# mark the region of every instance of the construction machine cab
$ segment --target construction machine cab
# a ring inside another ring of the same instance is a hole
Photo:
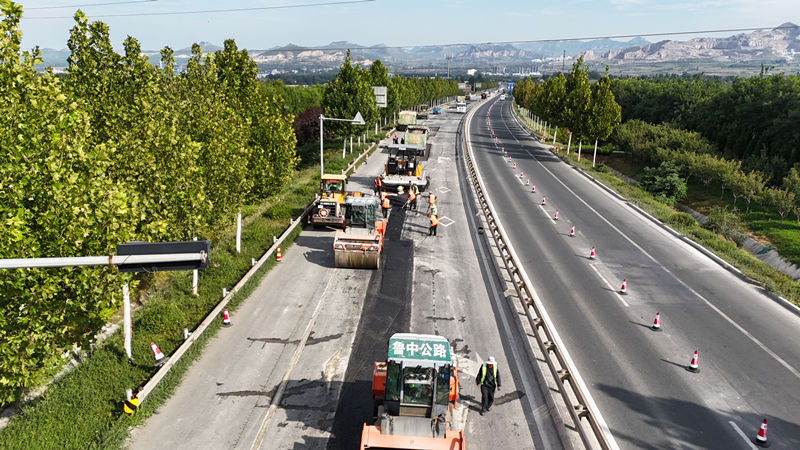
[[[328,197],[343,196],[345,191],[347,178],[345,175],[325,174],[321,177],[320,186],[320,191],[323,197]]]
[[[348,197],[345,202],[345,212],[346,222],[349,227],[367,228],[369,230],[375,229],[376,212],[380,205],[377,197]]]
[[[393,175],[420,176],[419,172],[422,166],[419,163],[419,154],[424,154],[424,148],[414,145],[398,145],[394,144],[388,146],[389,154],[385,170],[385,175]]]

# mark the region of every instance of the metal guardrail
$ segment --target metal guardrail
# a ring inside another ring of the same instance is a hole
[[[467,150],[463,153],[471,181],[475,191],[479,205],[484,215],[491,234],[500,252],[506,269],[514,285],[517,294],[526,304],[526,316],[535,335],[536,340],[554,379],[560,383],[559,391],[572,419],[573,424],[586,448],[619,449],[599,412],[565,347],[524,269],[487,194],[479,169],[474,164],[471,145],[468,137],[469,123],[476,109],[471,109],[464,120],[464,131],[461,136],[463,147]]]

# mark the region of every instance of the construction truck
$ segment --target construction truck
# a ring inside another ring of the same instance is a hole
[[[387,221],[376,217],[381,206],[378,198],[373,196],[363,197],[353,197],[345,198],[344,207],[344,212],[346,227],[336,232],[333,245],[335,267],[378,269],[380,265],[380,261]]]
[[[397,131],[405,131],[409,125],[413,125],[416,123],[417,115],[416,111],[409,110],[405,110],[398,113],[398,123],[396,127]]]
[[[320,193],[316,202],[316,207],[310,215],[309,222],[316,227],[325,226],[332,226],[341,227],[345,219],[345,212],[343,206],[346,198],[355,197],[361,197],[363,194],[357,191],[353,192],[346,191],[347,176],[334,174],[323,174],[320,183]]]
[[[417,113],[416,118],[419,119],[428,119],[428,106],[426,105],[421,105],[419,110]]]
[[[464,450],[466,446],[463,430],[454,430],[453,413],[458,397],[458,377],[457,368],[451,358],[449,342],[443,336],[405,333],[395,333],[389,340],[388,357],[386,362],[374,362],[372,386],[374,421],[373,425],[363,424],[360,449],[391,449]]]
[[[425,171],[420,161],[424,157],[426,148],[411,144],[392,144],[387,147],[389,154],[387,161],[384,167],[383,182],[383,186],[387,189],[397,188],[399,186],[407,187],[411,184],[416,185],[420,191],[424,191],[430,184],[430,180]]]
[[[424,125],[409,125],[405,134],[404,142],[406,146],[415,146],[424,150],[416,156],[421,156],[426,160],[429,152],[429,150],[427,143],[427,139],[430,133],[430,129]]]

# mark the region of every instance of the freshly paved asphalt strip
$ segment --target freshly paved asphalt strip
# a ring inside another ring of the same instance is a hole
[[[764,417],[768,419],[772,448],[800,448],[800,344],[800,319],[708,259],[597,186],[524,133],[511,116],[510,101],[500,102],[489,111],[488,103],[473,120],[471,132],[476,158],[492,199],[529,274],[620,446],[627,448],[750,448],[739,430],[752,439]],[[700,374],[685,371],[694,350],[700,350]],[[656,312],[661,312],[662,333],[649,330]],[[627,279],[628,294],[622,296],[617,292],[623,279]],[[486,124],[487,115],[499,140],[496,145]],[[588,260],[590,247],[597,246],[597,260]],[[570,225],[575,225],[577,236],[568,237]],[[527,179],[536,186],[536,194],[524,183]],[[512,163],[503,158],[502,147],[510,154]],[[591,147],[585,146],[584,157],[591,157]],[[552,220],[556,208],[561,218]],[[546,194],[547,204],[540,204]]]

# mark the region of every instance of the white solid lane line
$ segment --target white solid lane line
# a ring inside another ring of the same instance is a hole
[[[729,421],[729,423],[737,433],[749,446],[752,450],[757,450],[757,448],[747,437],[744,433],[738,426],[735,422],[731,421]]]

